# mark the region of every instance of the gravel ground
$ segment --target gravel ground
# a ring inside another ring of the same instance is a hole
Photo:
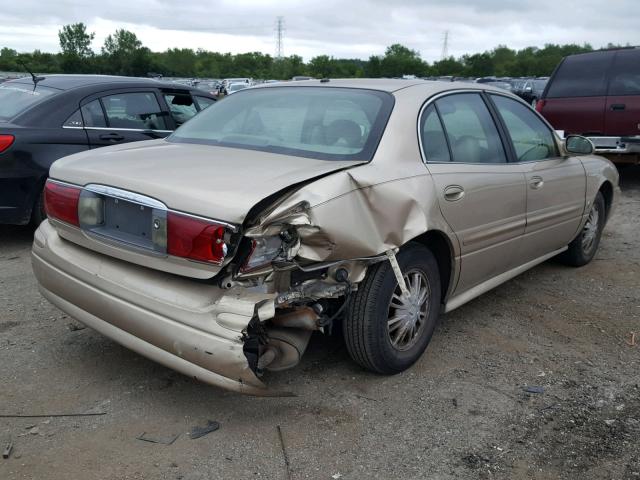
[[[103,415],[78,417],[0,418],[0,441],[15,443],[11,458],[0,461],[0,479],[211,479],[215,478],[324,479],[397,478],[464,479],[640,479],[640,347],[627,344],[633,330],[640,337],[640,253],[637,236],[640,231],[640,167],[623,171],[623,194],[614,217],[609,222],[596,260],[582,269],[570,269],[551,260],[444,317],[425,355],[412,369],[394,377],[381,377],[363,371],[350,361],[341,338],[315,336],[300,366],[269,377],[270,384],[298,392],[294,398],[256,398],[240,396],[195,382],[143,358],[88,329],[83,329],[39,296],[29,263],[31,230],[0,226],[0,413],[43,414],[77,412],[107,412]],[[190,439],[186,432],[208,420],[219,421],[220,429],[199,439]],[[180,434],[170,446],[137,440],[143,432],[157,439]],[[284,452],[278,436],[281,428]]]

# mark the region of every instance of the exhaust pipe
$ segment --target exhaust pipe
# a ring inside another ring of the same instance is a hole
[[[312,331],[301,329],[273,327],[267,329],[268,341],[264,351],[258,360],[258,368],[273,371],[279,371],[291,368],[298,364],[309,342]]]
[[[295,328],[312,331],[321,329],[318,323],[319,318],[318,314],[310,307],[303,307],[289,312],[278,315],[271,319],[271,323],[276,327]]]

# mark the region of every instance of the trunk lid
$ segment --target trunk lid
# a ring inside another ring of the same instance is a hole
[[[262,200],[293,185],[300,184],[335,171],[366,163],[353,161],[328,161],[224,147],[168,142],[164,140],[154,140],[87,151],[61,159],[52,165],[49,176],[54,180],[76,185],[105,197],[104,224],[96,228],[86,228],[83,223],[80,230],[54,222],[60,234],[68,240],[116,258],[177,274],[200,278],[209,278],[220,272],[221,266],[188,260],[158,251],[152,237],[151,225],[163,220],[163,205],[170,211],[203,217],[229,224],[227,231],[234,231],[233,225],[240,226],[251,209]],[[225,263],[233,257],[236,251],[230,251]],[[154,206],[154,202],[160,202],[160,207]]]
[[[224,147],[168,142],[164,140],[155,140],[93,150],[70,156],[55,162],[50,171],[51,178],[78,185],[97,184],[111,186],[157,199],[167,205],[169,209],[240,224],[251,207],[266,197],[288,186],[334,171],[364,163],[351,161],[328,161]]]

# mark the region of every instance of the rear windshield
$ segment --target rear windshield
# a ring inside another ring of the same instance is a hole
[[[371,160],[376,148],[393,105],[393,98],[389,93],[360,89],[304,87],[275,87],[269,88],[248,89],[228,97],[208,108],[178,129],[168,140],[174,142],[199,143],[285,154],[327,160]]]
[[[13,118],[33,105],[54,94],[59,92],[59,90],[39,86],[34,90],[33,85],[13,83],[0,84],[0,120],[6,121]]]
[[[546,97],[551,98],[583,97],[594,96],[602,96],[606,95],[606,81],[607,71],[610,67],[613,56],[612,52],[604,52],[600,53],[584,54],[566,57],[551,80]]]

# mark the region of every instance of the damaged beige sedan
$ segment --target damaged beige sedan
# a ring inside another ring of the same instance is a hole
[[[518,98],[484,85],[395,80],[324,80],[246,89],[205,110],[168,138],[89,151],[58,160],[52,167],[44,194],[48,218],[35,233],[32,264],[44,296],[69,315],[136,352],[204,382],[248,394],[273,395],[261,379],[265,371],[287,370],[299,362],[313,333],[341,327],[350,356],[364,368],[387,375],[403,371],[416,362],[430,342],[439,314],[451,310],[556,254],[575,267],[592,260],[618,191],[618,175],[610,161],[592,155],[591,142],[581,137],[558,138],[546,122]]]

